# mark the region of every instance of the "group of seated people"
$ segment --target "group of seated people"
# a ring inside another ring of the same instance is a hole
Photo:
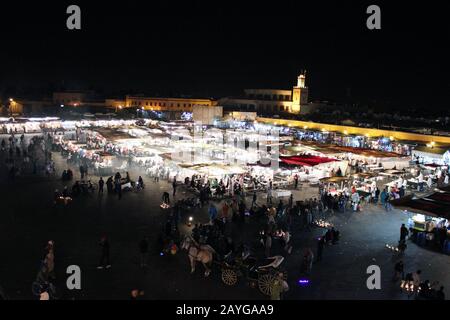
[[[329,244],[333,244],[333,245],[338,243],[340,235],[340,232],[333,227],[332,228],[327,230],[324,237],[326,243]]]
[[[431,284],[429,280],[426,280],[419,285],[419,292],[417,296],[418,301],[419,300],[445,300],[444,288],[442,285],[439,290],[436,290],[435,287],[436,283]]]
[[[94,187],[90,180],[86,181],[88,182],[82,181],[76,181],[72,187],[72,195],[75,196],[82,194],[87,194],[94,191]]]
[[[224,233],[220,225],[219,221],[215,221],[214,225],[208,225],[196,224],[192,231],[192,238],[200,244],[207,244],[211,246],[221,256],[223,256],[234,250],[234,246],[232,240],[224,236]]]
[[[62,180],[65,181],[71,181],[73,178],[73,173],[71,169],[66,169],[68,170],[64,170],[62,174]]]

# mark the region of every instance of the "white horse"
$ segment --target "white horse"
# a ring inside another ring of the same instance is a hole
[[[216,254],[215,250],[211,246],[207,245],[201,245],[196,242],[192,237],[186,236],[181,244],[181,248],[187,250],[190,262],[191,268],[191,275],[195,272],[196,263],[201,262],[205,269],[205,277],[209,276],[211,272],[211,266],[213,259],[213,255]]]

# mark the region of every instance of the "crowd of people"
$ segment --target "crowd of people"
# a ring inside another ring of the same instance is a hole
[[[259,246],[265,257],[270,257],[277,253],[289,256],[293,251],[294,244],[292,240],[294,233],[311,231],[314,227],[317,219],[327,218],[336,213],[344,213],[348,210],[360,211],[364,203],[376,205],[381,204],[387,212],[391,210],[390,201],[404,196],[406,188],[403,183],[405,179],[393,186],[380,189],[376,184],[367,192],[367,196],[360,195],[354,185],[334,194],[324,185],[319,185],[319,192],[316,198],[309,198],[303,201],[296,201],[292,193],[287,201],[273,197],[273,182],[270,178],[266,183],[255,177],[248,177],[253,188],[247,188],[245,175],[231,175],[221,179],[211,179],[206,175],[195,175],[185,178],[183,182],[177,180],[177,173],[157,162],[151,164],[158,169],[151,173],[154,183],[158,183],[160,178],[168,181],[172,177],[172,203],[169,192],[165,191],[162,196],[163,209],[168,209],[163,232],[163,249],[176,250],[179,233],[178,228],[182,215],[192,209],[206,207],[210,220],[207,224],[195,223],[192,230],[192,236],[197,243],[210,245],[222,256],[242,251],[243,244],[237,244],[226,230],[229,224],[246,224],[255,217],[261,217],[264,222],[257,239]],[[120,171],[106,178],[101,177],[94,183],[89,172],[90,164],[78,159],[74,164],[78,165],[81,179],[74,182],[70,189],[65,185],[61,192],[55,189],[54,199],[55,203],[62,201],[66,205],[75,197],[81,194],[104,194],[104,184],[108,194],[122,198],[123,186],[128,185],[139,190],[145,187],[143,179],[140,175],[135,183],[127,171],[123,177]],[[18,140],[13,133],[8,141],[1,141],[2,151],[11,158],[32,157],[40,154],[35,150],[42,150],[43,168],[49,175],[55,172],[55,165],[47,148],[48,144],[44,139],[37,137],[32,139],[29,145],[25,146],[23,135]],[[338,244],[341,236],[339,230],[330,225],[316,240],[317,250],[311,249],[311,245],[304,250],[303,259],[299,268],[300,273],[310,274],[314,262],[321,262],[326,247]],[[415,286],[421,289],[418,297],[441,299],[443,295],[443,286],[438,291],[427,281],[417,281],[419,270],[411,277],[403,272],[403,261],[395,266],[396,275],[403,281],[413,281]],[[54,276],[54,242],[49,242],[42,267],[38,275],[39,283],[48,283]],[[109,239],[105,235],[100,239],[101,257],[98,269],[111,269]],[[149,248],[148,237],[139,241],[140,267],[147,267],[149,262],[148,256]],[[198,196],[188,201],[177,196],[177,190],[182,187]],[[72,169],[68,168],[62,172],[61,179],[66,183],[74,180]],[[402,228],[399,246],[405,246],[402,252],[406,251],[406,239],[408,235]],[[267,202],[258,201],[262,185],[267,194]],[[439,179],[445,184],[448,179],[448,172],[441,171]],[[297,190],[299,183],[299,177],[294,175],[292,187]],[[420,191],[424,180],[420,172],[418,178]],[[294,220],[298,223],[299,228],[294,228]],[[336,172],[335,176],[341,176],[343,172]],[[248,195],[252,200],[249,206]],[[253,189],[252,193],[245,191]]]

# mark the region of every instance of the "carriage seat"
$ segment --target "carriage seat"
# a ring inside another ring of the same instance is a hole
[[[269,268],[278,268],[284,260],[284,257],[280,256],[273,256],[275,257],[271,257],[257,261],[255,263],[252,267],[253,270],[257,269],[258,270]]]

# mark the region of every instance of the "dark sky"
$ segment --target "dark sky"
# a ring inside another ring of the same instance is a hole
[[[353,100],[397,107],[444,108],[448,106],[450,87],[449,71],[450,7],[447,1],[430,1],[417,3],[410,1],[280,1],[172,1],[124,1],[120,3],[108,1],[15,1],[11,4],[0,3],[0,24],[0,85],[3,89],[29,92],[57,88],[64,84],[66,88],[93,88],[108,93],[142,92],[152,94],[189,94],[207,96],[237,95],[245,88],[291,88],[300,69],[308,69],[308,85],[313,99],[344,101],[350,92]],[[70,31],[66,29],[66,9],[69,4],[79,4],[82,10],[82,31]],[[369,4],[378,4],[382,11],[382,31],[369,31],[366,27],[366,9]]]

